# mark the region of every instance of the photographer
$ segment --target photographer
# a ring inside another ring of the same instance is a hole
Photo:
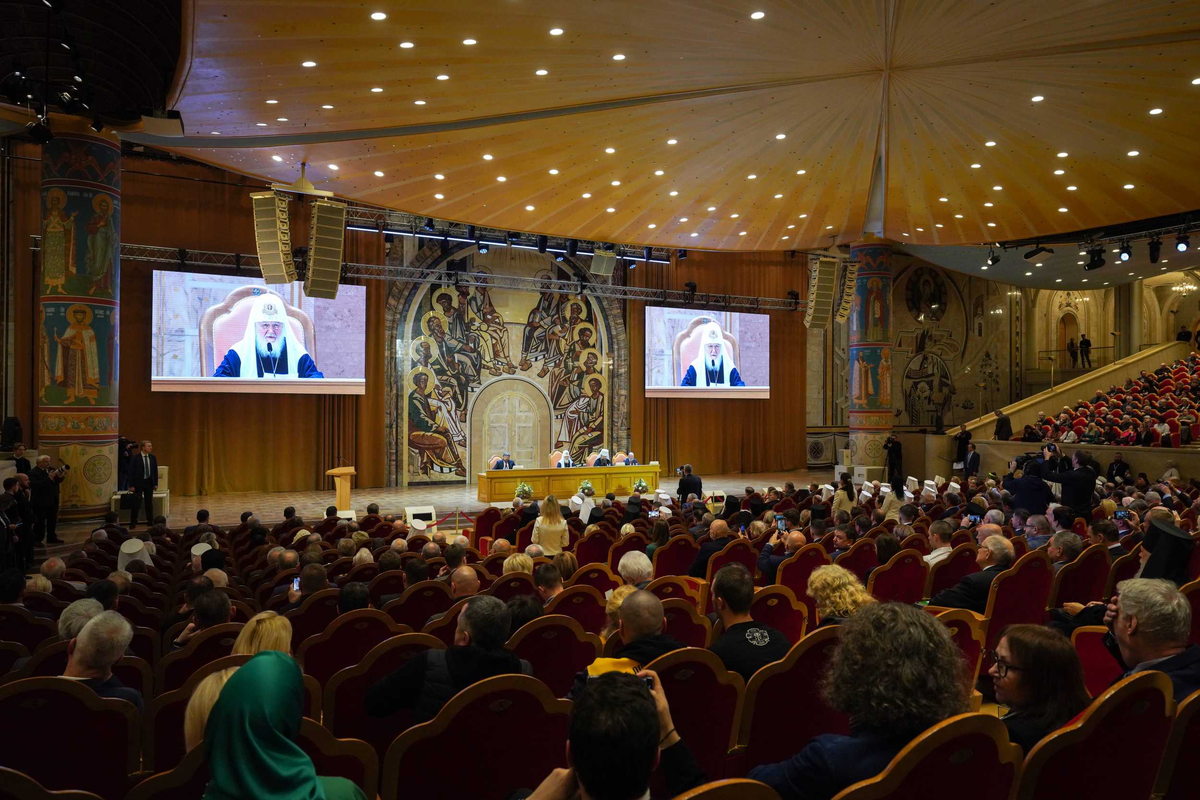
[[[44,541],[48,544],[61,544],[62,540],[57,537],[56,529],[59,501],[60,485],[64,479],[69,466],[61,463],[59,468],[51,469],[49,455],[40,455],[29,476],[31,488],[31,503],[35,516],[34,543]]]
[[[686,501],[689,495],[694,494],[699,498],[703,498],[702,480],[693,474],[693,469],[691,464],[685,464],[676,470],[680,477],[677,489],[678,501],[681,507]]]
[[[1091,455],[1088,451],[1076,450],[1069,462],[1065,457],[1059,462],[1059,472],[1050,479],[1062,484],[1062,504],[1071,510],[1078,517],[1090,519],[1097,472],[1091,465]],[[1050,447],[1042,449],[1048,461],[1050,457]]]
[[[1049,486],[1041,477],[1043,465],[1031,458],[1019,464],[1017,460],[1010,462],[1010,472],[1003,478],[1003,488],[1012,494],[1014,506],[1025,509],[1031,514],[1044,514],[1049,504],[1054,498]],[[1023,471],[1022,477],[1016,478],[1013,474],[1020,467]]]
[[[887,437],[883,446],[886,452],[886,472],[888,480],[894,491],[899,491],[904,482],[902,445],[893,433]]]

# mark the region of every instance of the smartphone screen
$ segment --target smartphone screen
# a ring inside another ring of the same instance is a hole
[[[969,515],[968,518],[972,524],[976,524],[976,525],[981,523],[982,517],[975,515]]]
[[[654,519],[652,518],[656,518],[660,515],[658,511],[651,511],[649,512],[648,513],[648,517]]]
[[[786,520],[782,517],[776,517],[776,521],[777,529],[781,532],[786,531]]]
[[[297,576],[292,583],[292,590],[298,592],[300,589],[300,580]]]
[[[1128,509],[1119,509],[1114,512],[1114,516],[1116,519],[1127,520],[1129,517],[1130,513]]]

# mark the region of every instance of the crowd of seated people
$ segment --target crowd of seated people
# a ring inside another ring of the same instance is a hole
[[[119,679],[113,667],[130,653],[134,628],[129,620],[149,588],[163,588],[158,618],[164,654],[187,653],[192,642],[232,620],[242,623],[229,652],[252,660],[209,675],[192,691],[183,728],[188,747],[204,742],[216,796],[248,796],[283,772],[330,798],[362,797],[360,786],[319,774],[295,741],[304,707],[295,625],[320,597],[337,594],[335,615],[404,607],[405,590],[439,583],[456,609],[445,649],[427,649],[366,686],[362,711],[381,720],[403,716],[411,725],[435,719],[455,694],[492,676],[538,674],[507,645],[524,626],[541,618],[587,566],[574,553],[578,541],[599,530],[615,544],[643,540],[614,562],[598,635],[606,649],[580,669],[566,697],[574,701],[569,739],[561,744],[565,766],[525,792],[532,798],[562,797],[569,786],[590,796],[642,797],[659,769],[671,794],[702,783],[707,777],[675,728],[658,676],[646,667],[685,644],[669,631],[667,608],[655,590],[655,551],[685,536],[695,553],[677,578],[704,587],[704,600],[721,632],[708,645],[726,670],[747,682],[799,643],[754,616],[755,591],[784,580],[784,565],[815,544],[828,560],[809,574],[804,590],[816,610],[805,630],[838,626],[838,644],[821,684],[823,701],[855,721],[851,734],[819,735],[786,761],[746,765],[750,777],[767,783],[784,798],[829,798],[853,782],[878,774],[915,735],[968,707],[966,669],[948,628],[923,609],[874,597],[866,588],[871,577],[923,539],[921,564],[931,567],[948,558],[961,537],[973,545],[978,569],[929,599],[929,605],[984,613],[995,577],[1013,566],[1020,552],[1043,547],[1055,572],[1074,562],[1088,545],[1102,545],[1111,560],[1137,552],[1138,576],[1117,584],[1117,597],[1063,605],[1052,624],[1016,624],[1002,631],[986,674],[1012,741],[1027,751],[1090,705],[1078,656],[1066,635],[1079,624],[1107,624],[1110,650],[1122,673],[1156,669],[1169,675],[1178,701],[1200,689],[1200,646],[1190,641],[1191,607],[1178,589],[1188,581],[1200,491],[1176,474],[1156,483],[1095,480],[1109,475],[1080,450],[1054,467],[1054,475],[1082,473],[1056,497],[1033,464],[997,479],[927,484],[915,495],[879,483],[766,487],[714,504],[697,497],[684,504],[654,499],[672,513],[649,519],[650,502],[608,498],[597,523],[553,499],[513,505],[541,539],[518,551],[515,538],[446,534],[377,514],[369,529],[344,519],[309,527],[290,510],[273,530],[250,513],[226,532],[204,518],[183,536],[157,526],[120,570],[114,532],[93,536],[76,555],[48,560],[30,581],[15,571],[0,576],[0,608],[40,615],[46,589],[80,598],[55,611],[57,636],[71,648],[63,673],[98,693],[143,707],[153,699]],[[501,600],[481,584],[516,574],[528,575],[528,591]],[[709,568],[736,541],[753,550],[747,561]],[[398,592],[375,597],[371,580],[396,575]],[[853,561],[854,545],[870,538],[875,543],[871,562]],[[440,611],[412,626],[429,632],[444,624]],[[1044,496],[1026,485],[1037,481],[1051,494]],[[271,765],[256,762],[269,749]]]

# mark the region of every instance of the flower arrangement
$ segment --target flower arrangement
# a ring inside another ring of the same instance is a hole
[[[584,479],[580,483],[577,489],[578,494],[588,497],[593,497],[595,493],[592,483],[588,480]]]
[[[522,482],[515,488],[515,496],[525,501],[531,499],[533,495],[532,489],[527,482]]]
[[[643,479],[638,478],[633,485],[633,490],[639,494],[647,492],[649,488],[647,482]]]

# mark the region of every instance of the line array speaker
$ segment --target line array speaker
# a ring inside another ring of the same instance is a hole
[[[346,209],[344,204],[320,200],[312,202],[311,225],[307,267],[304,289],[305,294],[310,297],[332,299],[336,297],[341,277]]]
[[[613,274],[617,260],[614,252],[596,249],[591,261],[589,270],[593,275],[610,276]]]
[[[810,268],[810,277],[807,307],[805,317],[805,324],[807,328],[828,329],[832,315],[838,260],[831,258],[819,258]]]
[[[847,322],[852,306],[853,298],[856,287],[856,280],[858,268],[858,262],[845,261],[845,269],[841,273],[839,282],[840,304],[835,317],[835,322]]]
[[[269,284],[290,283],[297,279],[295,266],[293,262],[288,211],[288,201],[287,196],[274,192],[251,193],[257,253],[264,281]]]

